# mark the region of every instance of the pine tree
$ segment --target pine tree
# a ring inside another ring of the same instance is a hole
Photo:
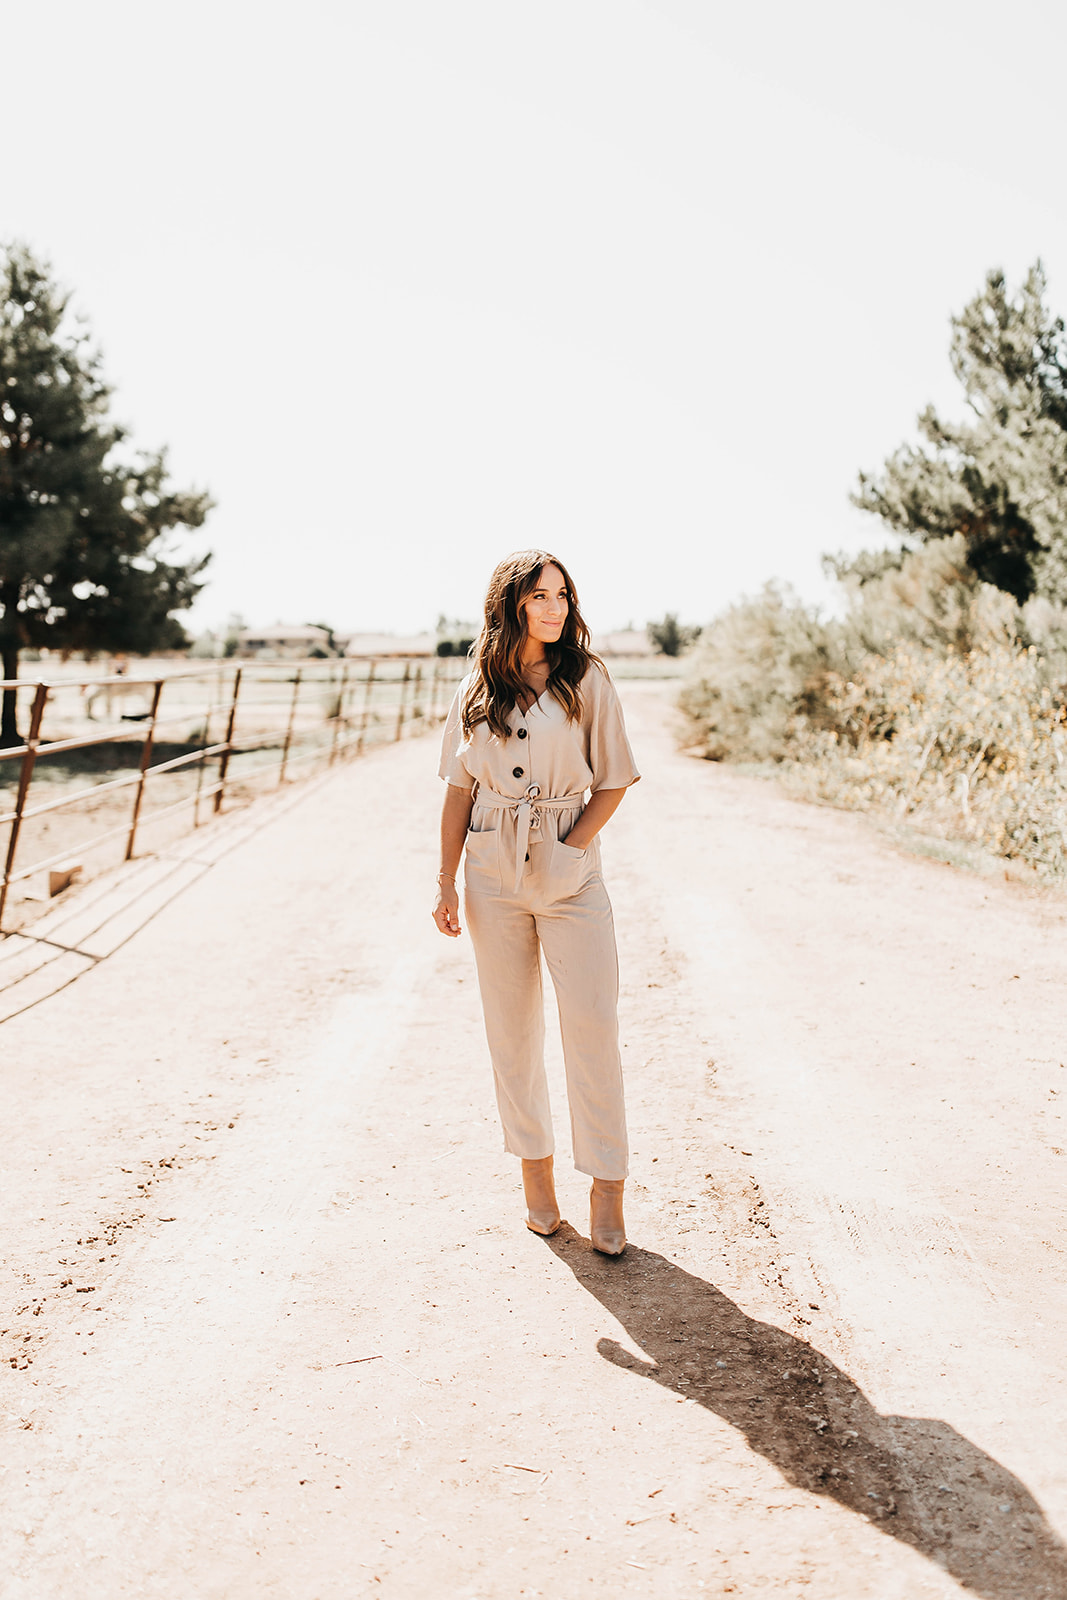
[[[649,639],[659,653],[669,657],[678,657],[700,635],[700,628],[680,625],[676,614],[667,613],[661,621],[651,621],[646,624],[646,631]]]
[[[1014,596],[1020,603],[1037,594],[1060,603],[1067,602],[1067,341],[1063,323],[1045,307],[1045,275],[1038,261],[1015,296],[1009,293],[1002,272],[989,272],[983,291],[952,322],[951,359],[975,420],[957,425],[943,421],[931,407],[917,419],[923,444],[902,446],[889,459],[880,478],[861,475],[854,503],[880,517],[908,546],[960,533],[965,538],[969,563],[979,577]]]
[[[184,643],[184,633],[173,613],[189,606],[202,586],[198,579],[209,557],[184,563],[167,557],[169,530],[201,527],[212,504],[206,493],[177,491],[168,485],[165,453],[156,451],[124,463],[117,454],[126,432],[109,418],[110,392],[85,328],[71,325],[67,296],[25,246],[11,246],[0,255],[0,659],[3,678],[17,678],[20,651],[26,647],[144,652]],[[14,691],[4,691],[0,746],[18,743]]]

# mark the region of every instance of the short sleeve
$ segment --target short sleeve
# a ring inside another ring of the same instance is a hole
[[[591,791],[628,787],[640,778],[626,732],[622,709],[617,691],[609,676],[594,666],[590,675],[594,688],[591,696],[592,724],[590,731],[589,764],[593,773]]]
[[[461,748],[464,743],[460,709],[467,679],[459,686],[449,709],[442,738],[441,754],[438,775],[451,785],[467,790],[473,788],[473,779],[461,760]]]

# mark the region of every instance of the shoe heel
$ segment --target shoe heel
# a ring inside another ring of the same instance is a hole
[[[554,1190],[553,1156],[535,1160],[522,1159],[522,1172],[524,1192],[528,1211],[526,1225],[531,1231],[543,1236],[550,1236],[560,1227],[561,1218]]]
[[[606,1255],[613,1256],[621,1255],[627,1246],[623,1213],[624,1180],[612,1180],[594,1179],[590,1195],[590,1235],[593,1248]]]

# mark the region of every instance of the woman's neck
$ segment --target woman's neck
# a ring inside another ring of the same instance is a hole
[[[532,675],[537,676],[548,668],[548,659],[543,645],[538,641],[534,641],[525,645],[521,658],[521,669],[524,676]]]
[[[550,672],[550,665],[543,646],[533,641],[533,648],[527,647],[520,658],[520,671],[526,686],[526,696],[521,698],[520,710],[527,710],[540,696],[545,690]]]

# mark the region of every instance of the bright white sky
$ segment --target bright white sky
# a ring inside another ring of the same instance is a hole
[[[0,236],[23,238],[50,260],[90,320],[136,444],[169,444],[176,480],[209,487],[219,502],[205,533],[215,561],[191,625],[208,626],[239,610],[251,622],[326,620],[343,629],[431,627],[438,613],[476,616],[490,567],[512,548],[540,543],[568,561],[595,629],[642,622],[669,609],[698,622],[775,575],[822,599],[821,551],[879,542],[877,527],[847,503],[858,467],[877,467],[928,401],[959,410],[947,356],[948,320],[998,264],[1015,280],[1041,254],[1056,308],[1067,314],[1067,120],[1056,67],[1067,57],[1067,8],[1058,0],[623,0],[245,0],[55,0],[46,8],[2,6],[5,156],[0,173]]]

